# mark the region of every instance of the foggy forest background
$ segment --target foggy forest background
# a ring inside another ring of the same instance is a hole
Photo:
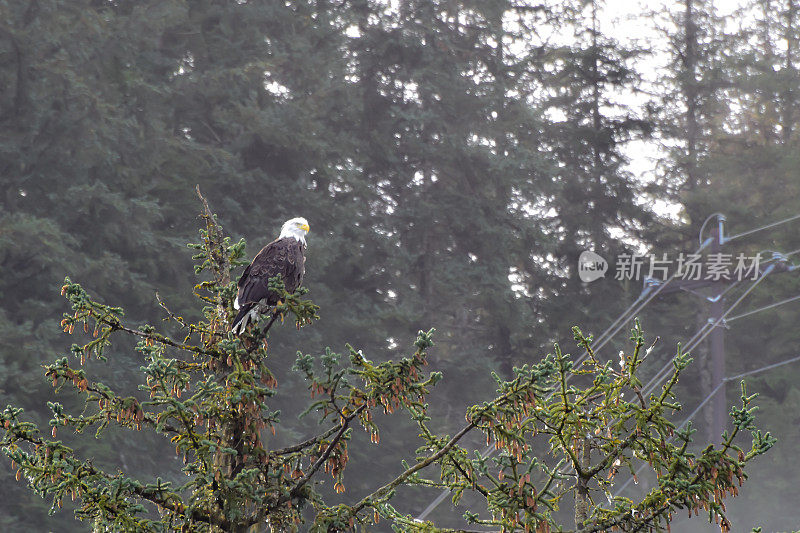
[[[743,0],[740,10],[717,11],[709,0],[649,3],[636,19],[610,24],[614,8],[591,0],[374,0],[198,1],[0,0],[0,398],[47,424],[45,401],[55,397],[39,366],[70,349],[58,323],[67,306],[57,293],[66,274],[109,305],[122,305],[133,322],[160,322],[155,290],[178,312],[192,315],[191,251],[184,244],[195,239],[200,207],[193,190],[198,183],[230,236],[247,238],[249,256],[276,237],[283,220],[304,215],[311,223],[305,283],[323,318],[311,329],[273,328],[271,368],[281,385],[274,405],[284,411],[276,445],[303,438],[309,429],[297,416],[306,385],[291,369],[297,351],[342,350],[347,341],[376,361],[407,353],[418,329],[437,328],[431,362],[445,377],[429,399],[440,430],[458,427],[466,406],[490,398],[494,385],[490,371],[508,377],[513,366],[540,359],[556,342],[575,353],[570,326],[598,335],[640,296],[643,280],[581,282],[575,270],[581,251],[593,250],[611,261],[622,253],[692,253],[705,218],[722,211],[732,235],[800,213],[800,8],[795,0]],[[785,531],[800,528],[798,443],[800,439],[800,363],[749,376],[750,391],[760,393],[759,426],[774,433],[779,443],[754,465],[751,480],[728,508],[735,530]],[[728,376],[743,373],[797,356],[799,303],[792,302],[732,321],[724,334]],[[643,373],[651,377],[708,318],[709,304],[700,294],[678,292],[654,299],[639,315],[648,335],[662,337]],[[169,443],[120,431],[101,441],[83,440],[81,453],[134,474],[178,478],[181,469]],[[347,478],[348,498],[370,491],[416,447],[412,426],[394,422],[377,447],[356,431]],[[85,531],[67,509],[48,517],[48,506],[3,468],[0,472],[0,530]],[[800,249],[799,220],[738,238],[725,252],[792,251]],[[705,342],[680,382],[681,420],[713,389]],[[743,302],[740,313],[799,295],[798,274],[789,272],[767,278]],[[109,364],[89,363],[104,380],[137,393],[132,377],[143,361],[130,347],[118,345]],[[434,490],[408,489],[398,496],[397,509],[416,515],[438,494]],[[431,516],[456,527],[469,501],[454,510],[446,500]],[[611,359],[627,341],[627,325],[600,353]],[[703,440],[712,439],[708,408],[693,420]],[[677,520],[672,531],[703,531],[705,518]],[[725,295],[729,303],[746,289],[746,283]],[[76,399],[63,392],[58,400],[68,405]]]

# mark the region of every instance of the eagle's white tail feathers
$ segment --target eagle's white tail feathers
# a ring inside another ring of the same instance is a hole
[[[234,301],[233,305],[234,309],[239,310],[240,308],[239,300],[238,295],[237,296]]]
[[[258,311],[257,307],[253,307],[237,324],[234,324],[230,331],[237,335],[241,335],[245,330],[248,324],[252,322],[258,322]]]
[[[246,314],[240,321],[232,326],[231,331],[236,335],[241,335],[244,330],[246,327],[247,320],[248,316]]]

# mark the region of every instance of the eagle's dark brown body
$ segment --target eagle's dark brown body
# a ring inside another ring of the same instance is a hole
[[[253,317],[254,308],[259,304],[274,305],[279,301],[279,295],[268,288],[270,278],[280,275],[283,280],[286,292],[292,293],[301,285],[304,274],[305,250],[305,243],[291,237],[277,239],[266,246],[257,254],[251,263],[244,271],[238,282],[237,302],[239,311],[233,322],[232,330],[241,333]]]

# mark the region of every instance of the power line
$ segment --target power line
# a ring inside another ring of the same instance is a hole
[[[744,313],[730,317],[728,318],[726,322],[731,322],[738,319],[766,310],[777,307],[781,305],[795,301],[800,299],[800,295],[796,295],[796,296],[779,301]]]
[[[724,238],[724,242],[728,242],[732,240],[752,234],[757,232],[784,224],[794,220],[800,219],[800,214],[795,215],[785,219],[743,232],[733,236]]]
[[[651,294],[652,286],[647,287],[625,311],[595,339],[594,352],[598,351],[613,338],[624,325],[626,320],[635,315],[648,304],[654,298],[673,280],[677,273],[676,271],[664,282],[659,284]],[[709,238],[699,246],[695,253],[698,254],[712,243],[712,239]],[[576,365],[583,361],[588,355],[587,350],[576,361]],[[643,299],[645,300],[640,304],[637,303]],[[644,298],[648,294],[646,300]]]
[[[449,489],[445,489],[417,516],[417,520],[423,520],[447,497],[450,492]],[[485,457],[481,454],[484,459]]]
[[[714,383],[720,383],[724,376],[724,352],[720,353],[721,347],[719,341],[715,346],[715,339],[722,335],[722,330],[715,329],[721,325],[727,327],[726,318],[757,285],[779,265],[782,271],[794,271],[797,267],[783,267],[788,256],[774,251],[767,263],[773,262],[763,271],[761,276],[726,310],[722,310],[722,297],[743,280],[741,278],[712,298],[704,297],[712,302],[712,316],[694,336],[687,342],[682,351],[690,352],[708,336],[713,333],[711,348],[711,356],[714,362]],[[663,367],[654,375],[643,389],[645,395],[649,394],[666,378],[674,358],[667,361]],[[714,419],[715,427],[724,425],[725,398],[723,394],[717,397],[714,409],[715,415]],[[720,225],[717,235],[723,235],[722,219],[720,215]],[[714,251],[718,251],[718,244]],[[765,252],[759,252],[758,256]],[[704,224],[708,223],[709,217]]]
[[[630,317],[636,314],[643,306],[647,305],[651,298],[649,298],[638,307],[634,309],[637,305],[653,287],[647,287],[637,298],[623,313],[619,315],[615,321],[609,326],[598,336],[597,341],[601,344],[607,343]],[[585,357],[589,353],[582,354],[581,359]],[[613,332],[609,333],[613,328]],[[619,323],[621,325],[617,327]]]
[[[712,325],[710,321],[703,325],[687,343],[683,350],[688,352],[696,347],[701,342],[717,327],[722,323],[724,324],[727,316],[775,267],[775,264],[771,264],[765,270],[755,283],[748,288]],[[651,379],[643,389],[645,396],[652,390],[651,385],[661,381],[668,371],[672,362],[671,358]],[[715,299],[720,298],[739,284],[743,280],[737,280],[715,297]],[[767,262],[774,261],[780,258],[784,259],[793,253],[800,252],[800,248],[789,254],[775,254]],[[697,253],[698,253],[713,240],[709,238],[701,246]],[[701,235],[703,229],[707,223],[714,215],[711,215],[705,220],[701,229]],[[669,283],[676,273],[673,274],[668,281],[659,287],[659,289],[664,287]],[[722,216],[717,213],[716,216]]]
[[[724,323],[726,318],[735,307],[775,268],[775,264],[771,264],[757,280],[709,327],[709,321],[688,341],[684,350],[688,352],[705,339],[720,323]],[[725,242],[783,224],[800,218],[800,213],[791,217],[768,224],[724,239]],[[656,374],[643,389],[645,396],[653,390],[649,387],[657,380],[661,381],[672,362],[672,358]],[[799,296],[747,313],[744,313],[730,319],[730,321],[752,314],[761,310],[765,310],[800,298]],[[720,213],[715,213],[706,218],[700,230],[700,238],[705,227],[713,216],[724,216]],[[773,256],[773,260],[780,257],[784,259],[796,253],[800,253],[800,248],[785,254]],[[716,297],[720,297],[737,285],[740,280],[739,279]],[[697,254],[712,241],[709,237],[701,246]],[[669,283],[676,273],[673,273],[669,280],[658,288],[661,289]]]
[[[754,370],[749,371],[745,372],[726,378],[726,381],[732,381],[744,377],[762,372],[794,362],[800,360],[800,355],[792,358],[772,364],[761,367]]]
[[[742,280],[737,280],[733,282],[726,288],[711,300],[711,298],[697,290],[692,289],[684,286],[680,287],[680,290],[694,295],[706,300],[714,301],[724,296],[728,292],[736,287]]]
[[[712,324],[710,321],[703,325],[687,343],[682,351],[689,352],[693,349],[709,335],[714,328],[719,327],[720,323],[724,324],[733,320],[781,305],[800,298],[800,295],[765,307],[741,314],[726,320],[731,311],[764,279],[775,268],[776,262],[768,266],[760,277]],[[643,395],[648,395],[664,378],[673,361],[673,357],[653,376],[643,388]],[[787,254],[775,255],[770,261],[780,258],[786,258]],[[730,287],[724,291],[725,293]]]
[[[647,287],[633,303],[603,332],[597,338],[592,350],[596,353],[612,339],[624,325],[626,320],[634,316],[638,313],[664,289],[678,275],[676,270],[668,279],[658,285],[651,294],[652,286]],[[698,248],[694,254],[698,254],[712,243],[713,239],[708,237]],[[588,350],[576,359],[575,366],[580,365],[588,356]],[[642,303],[637,306],[637,302],[643,299],[646,294],[650,294]],[[493,446],[486,449],[495,450]]]
[[[630,312],[629,317],[634,316],[638,313],[654,298],[662,291],[677,274],[677,270],[663,283],[659,284],[656,288],[634,311]],[[613,338],[616,334],[624,325],[624,321],[620,321],[622,315],[597,339],[599,340],[605,333],[614,328],[607,338],[601,341],[594,347],[594,351],[598,351]],[[712,242],[710,238],[700,245],[695,254],[698,254]],[[575,362],[578,364],[589,355],[587,351]],[[652,287],[647,287],[636,301],[640,300]],[[634,306],[633,305],[628,308],[629,309]],[[617,322],[620,322],[616,327]]]

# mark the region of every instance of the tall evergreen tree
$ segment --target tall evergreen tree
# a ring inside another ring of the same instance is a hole
[[[299,352],[293,370],[303,374],[311,397],[307,411],[329,428],[282,449],[270,445],[269,432],[283,429],[271,400],[279,394],[268,339],[279,317],[291,316],[298,328],[316,322],[318,307],[304,297],[304,289],[289,295],[278,275],[269,284],[281,297],[265,325],[257,325],[238,335],[230,331],[236,287],[230,269],[243,258],[244,241],[232,245],[202,197],[204,208],[200,243],[189,246],[196,250],[196,296],[203,309],[203,320],[189,322],[161,301],[168,320],[181,330],[182,338],[165,335],[152,325],[133,327],[126,322],[121,308],[97,302],[79,285],[66,278],[62,291],[72,307],[60,323],[66,334],[86,335],[67,355],[45,366],[45,374],[55,388],[72,387],[86,402],[78,416],[57,402],[49,402],[51,438],[42,435],[37,425],[24,419],[23,409],[9,405],[0,414],[3,452],[11,459],[16,479],[24,481],[59,509],[68,496],[79,501],[76,517],[90,522],[94,530],[239,532],[261,530],[332,532],[356,531],[386,519],[396,528],[420,533],[441,531],[433,523],[414,520],[396,510],[392,504],[397,488],[406,485],[436,486],[454,491],[456,502],[466,490],[483,496],[487,513],[466,512],[469,522],[510,530],[564,530],[553,513],[568,493],[574,497],[574,524],[577,531],[637,530],[667,527],[676,511],[706,509],[724,533],[731,530],[723,500],[738,494],[748,463],[771,448],[774,438],[755,429],[752,400],[742,383],[742,407],[732,409],[735,430],[697,454],[687,451],[693,432],[674,428],[664,412],[679,410],[672,391],[690,358],[678,353],[674,370],[660,394],[643,398],[636,373],[646,354],[642,332],[637,323],[632,332],[633,347],[618,369],[597,359],[590,340],[574,327],[574,339],[588,356],[577,361],[558,349],[536,364],[516,368],[513,380],[498,380],[495,399],[468,408],[465,425],[452,436],[431,430],[426,397],[442,375],[424,370],[433,332],[419,332],[412,356],[375,364],[360,351],[349,347],[349,365],[328,348],[318,361]],[[381,431],[374,415],[407,410],[424,444],[416,450],[414,463],[364,495],[331,505],[319,490],[322,469],[333,477],[335,494],[346,492],[343,481],[354,429],[360,425],[377,445]],[[118,468],[103,468],[56,439],[59,430],[94,430],[99,438],[111,425],[137,434],[151,431],[173,444],[185,475],[180,483],[157,476],[151,483]],[[139,340],[135,349],[143,355],[141,393],[128,396],[99,381],[83,367],[90,358],[106,361],[113,342],[124,334]],[[643,500],[610,499],[608,506],[594,503],[591,492],[611,490],[618,469],[641,463],[650,465],[661,481]],[[495,461],[471,457],[459,442],[470,432],[481,434],[500,451]],[[551,454],[540,458],[532,452],[532,442],[544,434]],[[587,388],[566,384],[571,372],[591,377]],[[734,444],[739,432],[751,432],[753,445],[746,450]],[[430,480],[423,469],[438,465],[440,474]],[[638,394],[639,402],[623,402],[623,394]],[[565,482],[567,468],[575,471],[574,482]]]
[[[590,285],[582,284],[577,274],[578,257],[583,250],[595,251],[612,261],[608,278],[613,278],[614,258],[629,249],[629,243],[639,240],[652,217],[647,207],[637,196],[637,186],[631,173],[625,169],[627,144],[651,134],[652,126],[643,111],[627,104],[623,95],[634,90],[640,79],[633,68],[634,60],[644,52],[626,47],[602,31],[597,16],[603,4],[597,1],[553,4],[555,29],[565,42],[542,50],[541,87],[537,93],[541,108],[549,115],[541,143],[551,162],[552,183],[541,209],[546,233],[556,242],[551,257],[542,259],[549,262],[549,278],[544,284],[548,293],[541,304],[547,316],[604,328],[608,321],[596,320],[598,304],[602,304],[605,313],[613,313],[622,308],[608,307],[609,301],[628,302],[637,295],[641,285],[627,287],[632,293],[623,299],[619,284],[606,280]],[[537,288],[531,285],[528,290],[533,293]]]
[[[511,137],[536,127],[523,108],[512,109],[505,92],[521,89],[512,72],[521,68],[513,59],[505,59],[503,17],[510,6],[503,1],[470,5],[430,2],[405,2],[391,17],[361,24],[363,49],[358,55],[365,123],[379,126],[362,132],[373,140],[365,140],[368,178],[381,187],[389,208],[381,215],[389,237],[403,254],[392,254],[387,270],[402,274],[388,277],[389,302],[397,302],[400,312],[389,320],[412,330],[419,322],[436,317],[437,326],[454,333],[444,341],[447,359],[472,359],[477,350],[488,349],[504,372],[510,372],[517,348],[511,333],[526,315],[525,305],[514,298],[508,279],[510,268],[523,253],[518,239],[529,245],[534,231],[509,212],[514,190],[528,191],[539,159],[535,151],[518,145]],[[443,314],[445,302],[458,303]]]
[[[682,203],[692,233],[708,214],[692,205],[690,194],[708,183],[707,171],[702,164],[702,159],[708,155],[710,143],[728,109],[723,91],[731,86],[731,79],[724,60],[724,52],[730,43],[724,29],[730,19],[719,16],[712,2],[703,0],[683,0],[679,6],[671,6],[662,14],[664,19],[659,30],[666,39],[669,62],[656,84],[664,89],[660,104],[664,114],[659,130],[665,147],[670,155],[668,160],[662,162],[667,191],[672,193],[671,197]]]

